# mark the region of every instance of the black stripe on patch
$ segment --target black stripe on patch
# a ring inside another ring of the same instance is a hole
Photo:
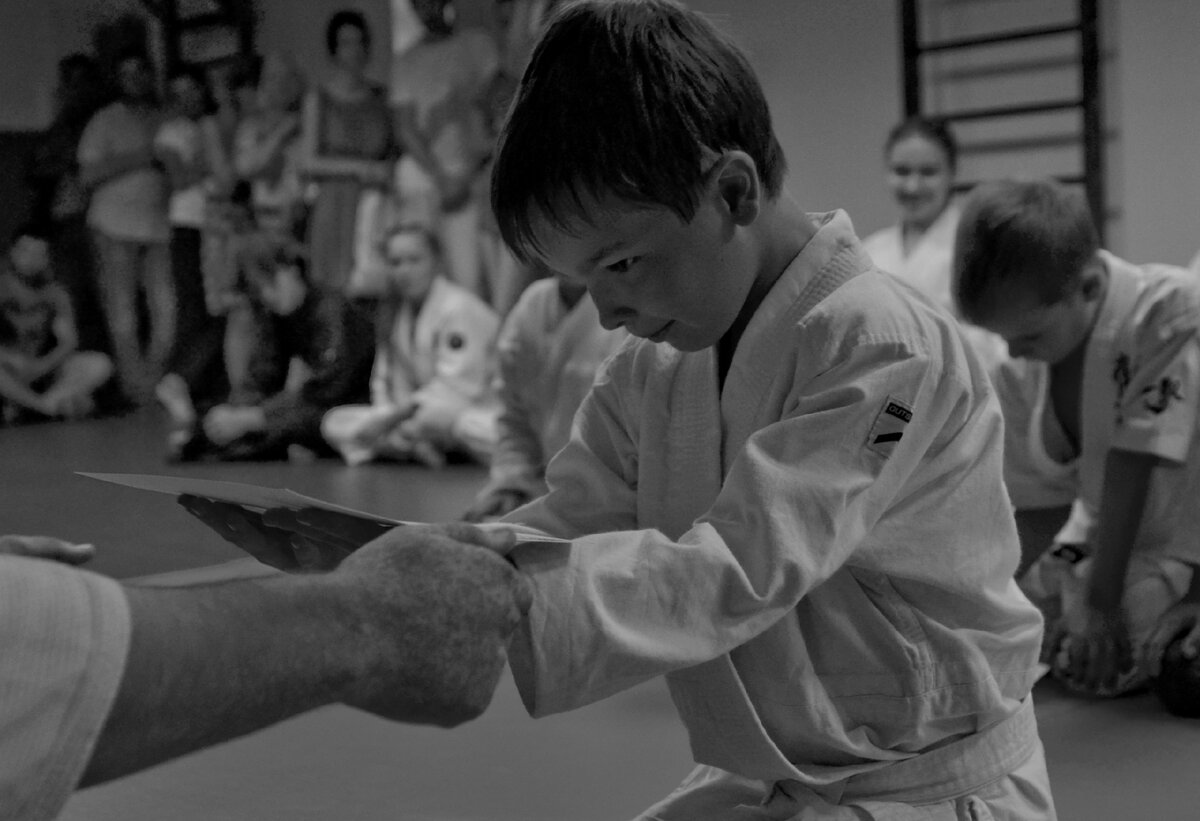
[[[900,441],[903,434],[902,432],[891,433],[881,434],[873,440],[873,444],[879,444]]]

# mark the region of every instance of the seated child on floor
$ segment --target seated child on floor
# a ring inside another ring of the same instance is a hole
[[[1012,359],[996,382],[1006,419],[1033,420],[1014,429],[1006,462],[1054,468],[1075,463],[1079,489],[1069,518],[1052,545],[1021,578],[1021,586],[1048,618],[1043,658],[1069,687],[1092,695],[1116,695],[1144,685],[1148,672],[1145,643],[1164,612],[1184,595],[1191,573],[1187,563],[1200,559],[1200,438],[1195,435],[1200,387],[1200,284],[1192,272],[1169,265],[1133,265],[1100,248],[1089,210],[1081,195],[1053,181],[1003,181],[981,186],[968,199],[957,236],[954,291],[963,315],[1006,339]]]
[[[420,461],[434,467],[443,464],[448,455],[461,455],[487,462],[496,443],[496,417],[499,411],[493,388],[495,341],[500,319],[480,298],[444,277],[442,252],[436,235],[422,225],[403,223],[388,230],[381,243],[383,290],[376,326],[377,341],[371,378],[370,403],[335,407],[325,417],[320,428],[326,440],[352,466],[378,458]]]
[[[254,304],[254,330],[246,388],[236,402],[228,401],[209,408],[195,408],[190,392],[174,382],[169,392],[159,391],[159,398],[170,413],[175,428],[169,448],[171,458],[187,461],[206,457],[221,460],[264,460],[286,458],[291,446],[328,453],[320,434],[320,420],[330,407],[367,398],[373,353],[373,324],[370,315],[342,294],[322,289],[308,281],[306,259],[290,245],[246,245],[246,251],[255,257],[242,266],[250,299]],[[295,358],[307,368],[308,376],[299,386],[288,386],[289,367]]]
[[[56,281],[49,264],[49,246],[45,235],[34,226],[24,226],[17,231],[7,252],[0,260],[0,423],[10,423],[45,418],[79,418],[90,414],[95,408],[94,394],[112,376],[113,366],[108,357],[100,352],[78,350],[78,338],[73,309],[66,289]]]
[[[545,471],[548,461],[567,443],[576,411],[591,388],[600,364],[629,336],[623,330],[607,331],[601,326],[595,305],[582,282],[556,276],[536,280],[528,286],[504,321],[498,341],[499,397],[498,441],[490,464],[489,479],[464,517],[469,522],[499,517],[546,492]]]

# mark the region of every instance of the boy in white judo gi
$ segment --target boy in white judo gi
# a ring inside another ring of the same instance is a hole
[[[1003,181],[979,187],[966,204],[956,243],[956,297],[965,316],[1004,337],[1013,358],[997,379],[1006,417],[1025,420],[1010,435],[1009,471],[1020,473],[1075,467],[1079,488],[1070,516],[1050,547],[1021,578],[1022,587],[1048,616],[1044,656],[1054,673],[1071,687],[1092,695],[1117,695],[1143,685],[1154,666],[1144,648],[1164,612],[1185,595],[1190,579],[1189,563],[1200,561],[1200,438],[1195,435],[1200,384],[1200,284],[1188,270],[1166,265],[1133,265],[1099,248],[1096,231],[1084,200],[1073,191],[1048,181]]]
[[[806,214],[783,188],[785,165],[761,88],[742,53],[703,18],[668,0],[595,0],[569,6],[552,21],[531,58],[499,143],[492,198],[502,232],[517,253],[586,284],[606,325],[639,336],[610,359],[579,412],[571,440],[547,470],[548,494],[508,518],[575,541],[569,546],[522,546],[513,557],[534,583],[534,605],[510,646],[510,663],[526,705],[535,716],[573,709],[664,673],[700,766],[678,791],[644,815],[655,819],[980,817],[1050,818],[1054,813],[1030,697],[1042,621],[1011,579],[1020,549],[1002,478],[1002,418],[982,365],[949,313],[873,267],[844,213]]]
[[[634,337],[607,362],[577,414],[570,441],[547,468],[548,493],[505,519],[573,540],[570,544],[524,545],[510,555],[533,584],[533,604],[508,649],[519,691],[534,716],[573,709],[664,674],[699,765],[678,790],[640,817],[648,819],[1053,819],[1055,815],[1030,697],[1043,619],[1015,585],[1018,538],[1002,478],[1002,420],[984,368],[947,311],[871,265],[845,213],[806,214],[783,188],[785,165],[761,87],[743,54],[701,16],[669,0],[587,0],[563,7],[539,40],[510,111],[494,165],[493,202],[502,233],[517,254],[586,284],[606,328],[624,327]],[[331,536],[307,513],[268,517],[267,523],[299,531],[299,542],[328,539],[330,553],[367,537],[344,521]]]
[[[600,365],[628,336],[622,331],[608,331],[601,326],[595,305],[582,282],[549,276],[530,283],[504,321],[497,344],[500,406],[496,446],[491,460],[488,480],[463,518],[471,522],[499,517],[545,493],[545,466],[567,441],[576,411],[590,389]]]
[[[486,462],[496,442],[496,420],[499,410],[492,384],[495,376],[495,341],[501,319],[483,300],[443,276],[443,253],[437,236],[420,224],[401,224],[389,230],[380,247],[384,265],[384,292],[376,324],[377,342],[371,378],[371,404],[338,406],[326,413],[321,426],[323,438],[352,466],[378,458],[413,459],[439,467],[449,454],[461,454]]]

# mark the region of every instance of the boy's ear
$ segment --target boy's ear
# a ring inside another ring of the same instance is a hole
[[[744,226],[753,223],[759,214],[762,206],[762,187],[756,164],[748,154],[742,151],[735,150],[726,153],[718,162],[718,167],[715,171],[717,193],[735,224]]]

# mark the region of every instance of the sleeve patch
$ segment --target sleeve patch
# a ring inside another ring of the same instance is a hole
[[[870,430],[866,444],[867,449],[885,458],[889,458],[897,443],[901,440],[913,415],[912,406],[889,395],[885,401]]]

